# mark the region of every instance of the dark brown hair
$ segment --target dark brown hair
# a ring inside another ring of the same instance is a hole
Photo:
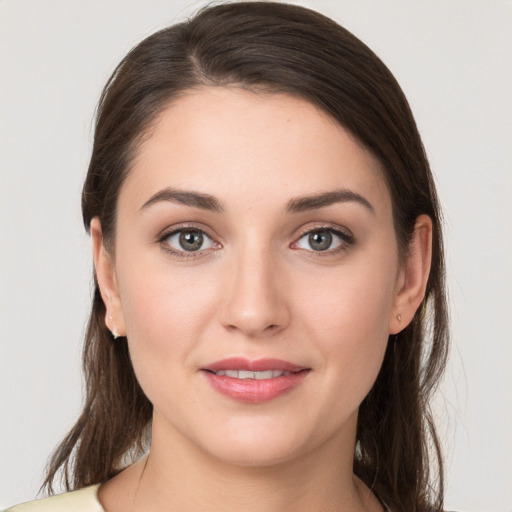
[[[425,152],[407,100],[390,71],[366,45],[333,21],[307,8],[272,2],[238,2],[206,7],[190,20],[156,32],[131,50],[116,69],[103,90],[98,109],[93,150],[82,198],[83,218],[87,231],[94,216],[101,220],[105,243],[114,249],[117,196],[139,145],[160,112],[183,91],[203,86],[235,86],[252,90],[290,93],[313,103],[351,132],[380,161],[392,198],[395,229],[401,254],[405,256],[417,216],[427,213],[433,221],[433,259],[425,297],[412,322],[401,333],[390,337],[379,378],[360,407],[354,472],[394,510],[412,512],[443,510],[443,473],[439,444],[427,403],[444,369],[448,343],[443,254],[439,204]],[[152,406],[136,381],[126,343],[114,342],[104,322],[105,310],[96,281],[92,309],[86,336],[83,359],[86,383],[86,395],[83,413],[51,459],[45,484],[51,493],[54,480],[62,470],[67,489],[75,489],[107,480],[122,469],[128,455],[141,454],[150,429]]]

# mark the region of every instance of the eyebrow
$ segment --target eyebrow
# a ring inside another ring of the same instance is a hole
[[[339,189],[334,191],[330,191],[309,196],[299,197],[290,200],[285,208],[285,213],[296,213],[323,208],[336,203],[356,202],[367,208],[370,212],[374,214],[375,210],[369,201],[358,193],[345,189]],[[166,201],[216,212],[222,212],[225,210],[220,201],[213,196],[208,194],[191,191],[187,191],[175,189],[168,187],[154,194],[141,208],[142,211],[154,204]]]
[[[167,201],[211,211],[218,212],[224,211],[222,204],[215,197],[208,194],[191,191],[186,191],[170,188],[165,188],[152,196],[141,208],[141,211],[157,203]]]
[[[304,197],[300,197],[291,199],[284,210],[289,213],[294,213],[318,209],[329,206],[336,203],[356,202],[363,206],[373,214],[376,213],[371,203],[365,198],[359,194],[350,190],[344,189],[340,189],[332,191],[326,192]]]

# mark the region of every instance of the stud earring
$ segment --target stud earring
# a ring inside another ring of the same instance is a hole
[[[113,327],[112,331],[111,331],[114,338],[114,339],[118,339],[120,336],[114,323]],[[109,320],[111,320],[112,322],[113,318],[112,315],[109,315]]]
[[[397,318],[398,322],[401,322],[402,316],[401,318],[401,314],[397,314]]]

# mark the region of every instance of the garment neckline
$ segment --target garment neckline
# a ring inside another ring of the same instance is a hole
[[[101,484],[95,484],[88,487],[84,488],[84,490],[89,489],[94,492],[94,497],[95,501],[99,508],[100,512],[106,512],[101,503],[99,500],[98,493]],[[391,509],[381,500],[379,496],[374,493],[378,500],[384,508],[384,512],[391,512]]]
[[[90,490],[93,494],[93,498],[95,502],[95,505],[97,505],[99,509],[99,512],[106,512],[99,500],[98,493],[101,484],[93,484],[93,485],[83,488],[83,490]]]

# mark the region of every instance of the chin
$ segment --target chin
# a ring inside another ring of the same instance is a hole
[[[223,462],[242,467],[267,467],[284,463],[304,455],[321,443],[321,439],[304,429],[303,425],[291,424],[284,421],[271,421],[267,419],[263,421],[244,422],[239,420],[220,429],[210,429],[208,433],[202,433],[199,438],[204,442],[199,444],[203,451],[208,453],[213,457]]]
[[[234,466],[253,468],[275,466],[289,461],[299,456],[302,450],[293,443],[270,443],[266,442],[238,443],[234,441],[225,446],[217,446],[209,452],[218,460]]]

